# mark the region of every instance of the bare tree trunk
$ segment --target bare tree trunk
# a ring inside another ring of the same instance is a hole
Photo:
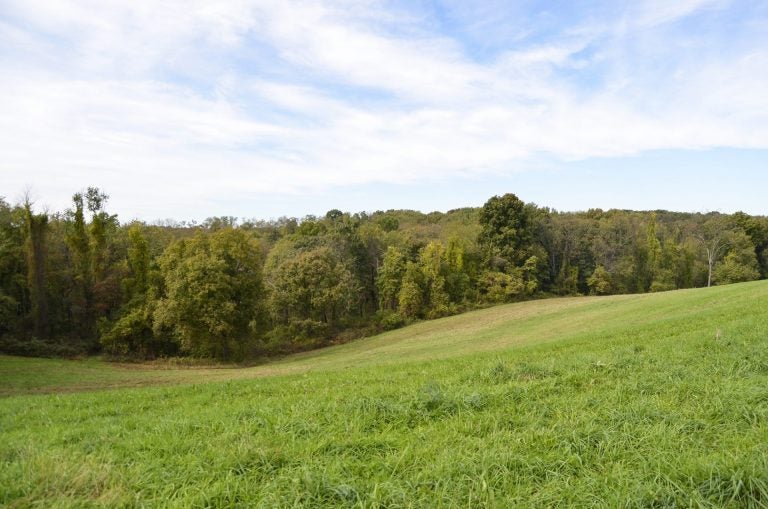
[[[705,249],[707,254],[708,268],[708,278],[707,287],[711,287],[714,265],[717,260],[719,252],[728,245],[727,240],[721,236],[722,234],[718,233],[709,238],[707,238],[702,235],[698,235],[694,237]]]

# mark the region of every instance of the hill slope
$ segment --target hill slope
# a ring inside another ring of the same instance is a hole
[[[381,507],[552,505],[766,507],[768,496],[768,282],[651,295],[547,300],[499,307],[417,325],[350,344],[295,356],[267,366],[237,370],[128,370],[97,364],[3,358],[5,393],[52,389],[49,381],[30,382],[21,372],[25,363],[55,373],[57,386],[65,389],[180,382],[184,385],[58,395],[19,395],[0,399],[0,503],[18,505],[99,505]]]
[[[656,294],[563,298],[509,304],[426,322],[343,345],[298,354],[264,365],[248,368],[234,368],[225,366],[176,369],[148,364],[114,364],[91,359],[81,361],[17,358],[0,355],[0,396],[39,392],[64,392],[138,386],[230,380],[315,371],[323,371],[441,359],[563,341],[596,340],[629,336],[660,338],[655,334],[677,335],[694,326],[701,332],[711,335],[744,318],[743,309],[762,299],[768,299],[768,281],[704,289],[686,290]]]

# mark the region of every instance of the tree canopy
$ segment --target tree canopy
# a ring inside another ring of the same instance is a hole
[[[585,212],[560,212],[524,202],[512,193],[490,198],[483,207],[428,213],[398,210],[351,214],[334,209],[323,215],[265,221],[224,216],[201,222],[123,223],[107,210],[109,196],[95,187],[74,194],[71,208],[61,213],[40,212],[30,201],[13,205],[0,198],[0,351],[28,354],[60,354],[100,351],[114,356],[153,357],[167,354],[237,359],[309,348],[490,304],[559,295],[640,293],[753,280],[768,275],[768,219],[761,216],[591,209]]]

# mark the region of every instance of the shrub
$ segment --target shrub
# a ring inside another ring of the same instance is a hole
[[[0,339],[0,352],[7,354],[28,357],[77,357],[89,354],[90,344],[82,342],[66,342],[46,341],[33,338],[24,340],[11,337],[4,337]]]
[[[406,320],[400,313],[396,312],[385,312],[381,314],[379,319],[379,323],[382,329],[386,331],[389,330],[393,330],[401,327],[406,324]]]

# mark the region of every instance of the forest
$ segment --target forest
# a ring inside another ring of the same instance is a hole
[[[589,209],[581,212],[562,212],[523,201],[513,194],[491,197],[482,207],[427,213],[405,210],[348,213],[333,209],[322,216],[265,220],[212,217],[200,223],[170,221],[121,223],[108,209],[108,196],[101,189],[90,187],[73,195],[71,207],[61,212],[39,211],[29,199],[13,204],[0,197],[0,351],[16,355],[65,356],[101,353],[116,359],[148,359],[173,355],[240,361],[320,347],[396,328],[418,320],[431,319],[499,303],[559,296],[641,293],[724,284],[765,278],[768,273],[768,218],[738,212],[733,214]]]

